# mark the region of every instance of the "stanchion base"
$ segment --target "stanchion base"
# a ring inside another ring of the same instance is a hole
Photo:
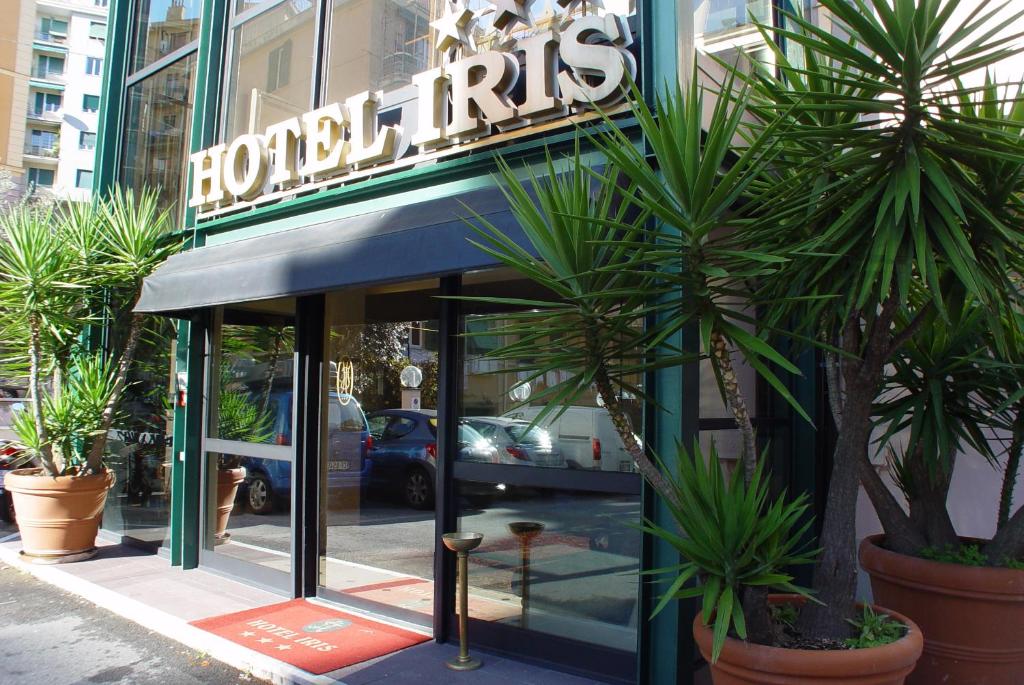
[[[480,660],[472,657],[467,657],[465,661],[461,660],[460,656],[445,663],[449,669],[459,671],[468,671],[475,670],[481,667],[484,663]]]

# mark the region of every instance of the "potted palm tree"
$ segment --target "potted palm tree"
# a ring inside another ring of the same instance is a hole
[[[604,130],[586,134],[610,164],[603,171],[579,171],[580,159],[569,159],[570,177],[584,175],[592,185],[577,182],[575,194],[545,192],[565,185],[549,162],[548,180],[533,183],[536,203],[507,166],[502,173],[513,210],[540,258],[536,259],[477,216],[484,250],[559,295],[559,303],[519,302],[532,310],[517,314],[507,331],[517,342],[498,352],[508,360],[529,358],[520,370],[540,374],[558,368],[579,371],[543,398],[561,406],[594,383],[614,417],[617,385],[629,372],[693,360],[668,344],[683,329],[696,331],[743,437],[743,472],[754,473],[754,433],[732,364],[737,354],[784,397],[791,400],[774,369],[794,371],[769,344],[779,334],[826,350],[830,406],[839,432],[819,540],[813,601],[802,606],[792,626],[804,638],[843,646],[866,621],[856,605],[855,503],[862,482],[883,520],[893,521],[893,536],[913,532],[894,512],[902,508],[872,465],[870,447],[876,401],[885,388],[886,370],[935,314],[944,322],[966,296],[977,301],[986,326],[995,330],[1022,295],[1005,274],[1020,273],[1022,246],[1020,227],[1001,218],[1020,207],[1019,191],[986,196],[981,165],[1020,160],[1021,146],[999,123],[972,114],[970,92],[959,84],[969,73],[1013,54],[1012,44],[985,29],[997,9],[984,7],[958,24],[952,19],[955,2],[897,2],[895,11],[885,0],[822,0],[842,39],[791,13],[785,37],[803,53],[798,64],[776,49],[777,71],[748,74],[729,66],[714,113],[705,120],[698,86],[667,91],[651,110],[635,91],[633,113],[643,138],[640,146],[606,117]],[[871,660],[889,675],[871,682],[901,682],[920,653],[920,636],[912,621],[902,620],[901,655],[878,652]],[[623,434],[641,472],[663,500],[678,504],[660,469]],[[747,588],[739,601],[747,631],[768,614],[765,589]],[[634,324],[640,315],[655,323],[641,334]],[[807,671],[799,682],[820,682],[822,675]],[[544,347],[553,336],[577,344]],[[1000,199],[999,207],[985,206],[982,197]],[[718,671],[715,681],[738,682]],[[648,216],[658,228],[644,228]]]
[[[92,552],[106,494],[113,483],[113,476],[102,464],[108,433],[117,416],[118,405],[144,324],[143,316],[131,313],[145,277],[178,247],[167,239],[167,213],[158,211],[155,193],[133,194],[116,189],[95,205],[69,205],[57,210],[22,205],[0,214],[0,324],[11,347],[22,346],[26,362],[20,365],[28,377],[31,411],[21,414],[13,425],[32,467],[12,471],[4,482],[13,495],[25,554],[44,561],[76,560]],[[105,305],[121,301],[130,312],[122,349],[111,357],[87,350],[85,327],[122,317],[123,312],[104,312]]]
[[[860,545],[860,563],[870,575],[875,598],[915,618],[926,633],[925,652],[911,682],[1015,683],[1024,671],[1024,652],[1017,637],[1024,628],[1024,560],[1020,508],[1011,515],[1014,484],[1020,457],[1022,374],[1020,347],[1022,329],[1018,312],[1000,332],[989,329],[981,306],[969,299],[957,310],[949,312],[949,322],[930,321],[901,351],[888,371],[886,391],[875,406],[879,424],[885,429],[879,444],[890,445],[889,436],[905,435],[896,448],[889,447],[890,462],[909,507],[902,523],[912,529],[920,541],[887,534],[893,523],[883,518],[886,534],[866,538]],[[1002,495],[991,511],[998,522],[994,537],[985,541],[960,537],[947,507],[956,461],[980,455],[1004,471]],[[1004,455],[1001,442],[992,438],[1000,430],[1011,439]],[[1009,347],[1010,357],[1000,353]],[[977,455],[965,454],[970,447]]]

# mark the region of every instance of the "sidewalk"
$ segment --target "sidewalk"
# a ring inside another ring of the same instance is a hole
[[[345,685],[423,685],[441,683],[473,685],[597,685],[594,681],[483,653],[485,666],[476,672],[454,673],[443,664],[457,653],[456,646],[430,642],[324,675],[314,675],[189,625],[190,621],[282,602],[282,597],[199,569],[184,571],[171,566],[166,559],[127,546],[98,542],[101,551],[92,559],[80,563],[44,566],[27,563],[20,558],[21,541],[16,534],[0,538],[0,558],[3,562],[169,638],[260,679],[282,684],[323,685],[338,683]]]

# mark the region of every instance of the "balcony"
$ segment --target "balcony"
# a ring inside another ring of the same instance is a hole
[[[66,34],[50,33],[49,32],[37,31],[35,34],[35,40],[37,40],[62,45],[66,44],[67,40]]]
[[[63,114],[62,109],[54,110],[40,110],[30,107],[27,111],[28,118],[39,121],[59,124],[63,118]]]
[[[59,155],[59,147],[56,145],[40,145],[26,144],[24,150],[24,154],[37,157],[56,160]]]
[[[52,81],[64,82],[65,72],[51,71],[38,65],[36,65],[31,71],[31,77],[34,78]]]

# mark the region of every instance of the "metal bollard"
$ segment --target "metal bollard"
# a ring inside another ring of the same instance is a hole
[[[473,670],[482,667],[483,661],[469,656],[468,645],[468,553],[480,545],[484,536],[479,533],[447,533],[442,535],[443,543],[448,549],[457,553],[458,567],[459,636],[460,643],[459,656],[445,664],[451,669],[461,671]]]

